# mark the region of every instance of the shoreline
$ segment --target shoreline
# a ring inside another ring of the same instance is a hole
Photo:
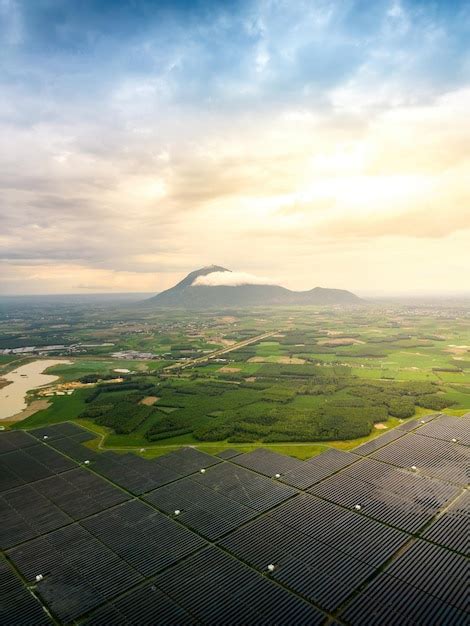
[[[74,362],[66,359],[39,359],[21,366],[5,374],[0,380],[4,384],[0,384],[0,412],[3,403],[3,410],[0,414],[0,423],[9,421],[18,422],[50,405],[47,400],[36,397],[32,392],[56,383],[61,377],[51,374],[46,374],[47,369],[56,365],[70,364]]]

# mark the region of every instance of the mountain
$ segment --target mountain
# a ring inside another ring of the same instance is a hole
[[[149,306],[172,308],[196,309],[259,306],[294,305],[350,305],[359,304],[363,302],[359,297],[349,291],[316,287],[308,291],[292,291],[279,285],[242,283],[237,285],[235,279],[238,275],[220,266],[212,265],[192,272],[173,287],[146,300],[142,304]],[[218,284],[213,285],[203,284],[192,284],[200,277],[204,277],[216,273]],[[220,273],[230,273],[226,282],[235,284],[224,285]]]

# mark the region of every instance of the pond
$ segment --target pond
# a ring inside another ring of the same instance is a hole
[[[52,383],[59,378],[53,375],[43,373],[47,368],[60,364],[70,364],[72,361],[62,360],[43,359],[31,362],[16,369],[2,376],[3,379],[9,381],[9,384],[0,389],[0,420],[7,419],[19,413],[26,408],[27,404],[26,400],[27,392]]]

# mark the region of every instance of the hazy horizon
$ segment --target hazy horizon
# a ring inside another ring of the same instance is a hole
[[[361,296],[467,296],[470,267],[470,122],[470,5],[466,2],[428,2],[424,0],[253,1],[230,3],[206,0],[162,2],[90,0],[78,4],[59,0],[4,0],[0,2],[0,34],[2,41],[0,127],[0,294],[156,293],[172,286],[190,271],[215,262],[244,274],[265,278],[297,291],[317,286],[347,289]]]

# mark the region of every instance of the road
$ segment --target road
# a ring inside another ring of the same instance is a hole
[[[234,344],[214,351],[193,359],[189,359],[184,362],[180,361],[164,368],[160,372],[170,371],[174,369],[182,370],[206,362],[235,350],[268,338],[279,333],[279,330],[274,330],[242,341]]]

